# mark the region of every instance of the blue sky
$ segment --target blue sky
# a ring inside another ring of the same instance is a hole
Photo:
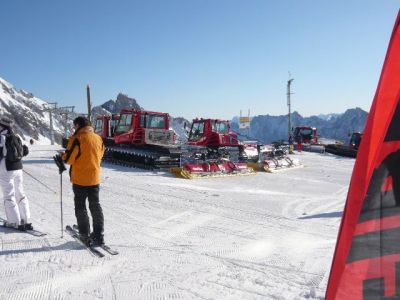
[[[287,1],[186,0],[106,1],[95,0],[41,1],[3,0],[0,7],[1,42],[0,47],[0,76],[20,88],[32,92],[38,97],[51,102],[57,101],[60,106],[75,105],[78,111],[86,112],[86,84],[91,85],[93,105],[99,105],[122,92],[138,100],[139,104],[149,110],[167,112],[174,116],[230,118],[250,108],[251,115],[278,115],[287,113],[286,96],[286,84],[290,72],[294,80],[292,87],[292,108],[304,116],[322,113],[338,113],[357,106],[369,111],[379,77],[391,32],[400,6],[398,1],[390,0],[321,1],[317,0]]]

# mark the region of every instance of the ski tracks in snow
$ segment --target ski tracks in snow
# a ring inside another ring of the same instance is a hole
[[[313,299],[315,292],[319,295],[323,293],[339,221],[337,214],[343,208],[352,161],[305,153],[298,156],[307,164],[305,168],[273,174],[261,173],[255,176],[192,181],[178,179],[162,172],[145,171],[107,165],[103,169],[104,179],[100,196],[105,216],[105,238],[108,243],[119,250],[120,255],[101,259],[93,257],[78,244],[68,237],[59,239],[59,195],[48,195],[41,190],[36,192],[34,181],[26,180],[26,190],[32,201],[32,214],[39,227],[49,229],[47,238],[32,238],[18,233],[4,234],[0,231],[1,246],[0,261],[0,278],[8,278],[0,283],[0,299],[202,299]],[[43,168],[30,163],[29,170],[33,175],[44,176],[47,185],[60,186],[56,168],[42,162]],[[67,176],[64,176],[64,224],[75,223],[72,195]],[[45,152],[38,151],[31,154],[42,157]]]

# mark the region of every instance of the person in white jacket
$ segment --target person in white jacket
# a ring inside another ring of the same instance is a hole
[[[14,227],[22,230],[33,229],[32,225],[30,222],[30,213],[29,202],[24,192],[23,185],[22,160],[10,161],[6,158],[7,153],[6,142],[7,135],[12,133],[11,124],[12,126],[12,121],[5,117],[1,117],[0,120],[0,185],[3,192],[4,204],[7,222],[6,220],[5,225],[8,227]],[[23,149],[23,156],[28,155],[28,149],[24,144]]]

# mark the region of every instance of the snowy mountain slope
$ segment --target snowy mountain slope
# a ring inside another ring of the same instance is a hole
[[[334,113],[330,113],[332,114],[321,114],[317,115],[318,118],[328,121],[330,121],[337,118],[343,114]]]
[[[49,113],[44,111],[42,107],[48,103],[36,97],[31,93],[22,90],[18,90],[11,84],[0,77],[0,116],[5,115],[14,121],[15,125],[15,131],[22,137],[25,142],[32,138],[36,143],[43,144],[50,144],[50,122]],[[137,100],[119,92],[115,100],[110,100],[99,106],[92,107],[92,115],[94,118],[98,115],[107,115],[120,112],[122,108],[130,108],[143,109],[137,102]],[[53,115],[53,123],[55,142],[61,145],[61,140],[67,129],[67,136],[71,135],[73,131],[72,121],[78,114],[69,114],[69,118],[66,122],[65,115],[55,112]],[[177,134],[179,142],[185,142],[187,139],[187,135],[184,129],[184,123],[190,123],[183,118],[172,118],[171,126]]]
[[[48,103],[25,91],[16,89],[4,79],[0,78],[0,116],[6,116],[13,120],[15,125],[14,128],[17,133],[22,137],[25,142],[32,138],[35,141],[40,144],[50,144],[50,121],[49,112],[44,112],[43,107]],[[67,124],[67,131],[72,132],[71,121],[65,123],[65,119],[60,114],[54,113],[53,116],[53,123],[55,142],[60,143],[65,130],[65,124]]]
[[[323,299],[342,212],[348,188],[354,160],[332,156],[328,154],[303,153],[295,155],[305,163],[305,168],[272,174],[262,173],[252,176],[192,181],[174,178],[169,173],[138,170],[103,163],[103,180],[100,197],[105,216],[105,240],[120,251],[120,255],[101,259],[93,257],[69,236],[60,237],[60,196],[25,174],[25,188],[30,199],[34,226],[49,233],[46,237],[38,238],[0,228],[0,279],[0,299],[241,299]],[[57,147],[34,145],[24,163],[25,170],[52,189],[59,192],[60,185],[58,171],[51,158]],[[72,191],[66,171],[63,176],[64,225],[75,223]],[[0,204],[0,216],[4,217],[4,208]]]
[[[186,119],[181,117],[176,117],[178,118],[172,118],[171,125],[177,135],[177,139],[180,143],[184,143],[187,142],[188,137],[188,133],[190,130],[191,123],[187,120]]]

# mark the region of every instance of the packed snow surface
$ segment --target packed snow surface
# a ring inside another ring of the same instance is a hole
[[[146,171],[103,163],[103,181],[100,195],[105,217],[105,241],[120,252],[118,256],[95,257],[66,233],[61,237],[60,204],[60,176],[52,158],[58,148],[54,146],[33,145],[24,161],[24,176],[26,192],[31,201],[32,221],[35,228],[49,233],[44,237],[36,237],[0,227],[0,299],[286,299],[323,299],[327,283],[338,230],[354,163],[353,159],[335,157],[329,154],[303,153],[296,154],[306,167],[277,173],[259,173],[253,176],[196,180],[179,179],[164,171]],[[64,225],[76,223],[74,214],[73,195],[67,172],[62,175]],[[4,207],[0,204],[0,216],[5,217]]]

